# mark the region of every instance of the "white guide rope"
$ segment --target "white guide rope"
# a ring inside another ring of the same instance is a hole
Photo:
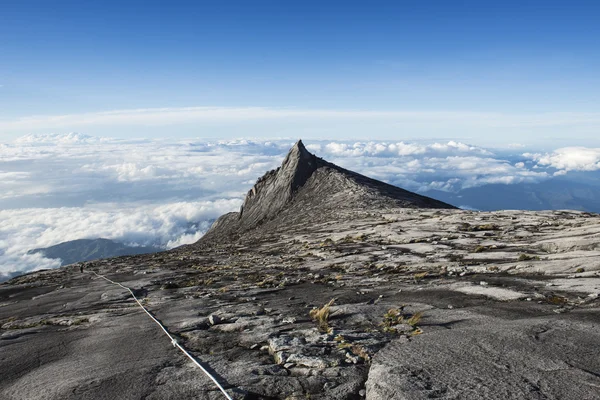
[[[167,330],[141,303],[134,294],[131,289],[117,282],[115,282],[104,276],[96,273],[95,271],[90,271],[98,277],[102,278],[109,282],[129,291],[131,295],[137,303],[144,311],[163,331],[167,335],[171,341],[171,344],[182,352],[199,368],[211,379],[224,395],[228,400],[233,400],[217,380],[199,363],[195,360],[193,356],[188,353]]]

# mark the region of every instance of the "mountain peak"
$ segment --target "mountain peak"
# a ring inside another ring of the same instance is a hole
[[[299,139],[290,150],[288,154],[292,154],[292,153],[300,155],[309,154],[310,156],[310,154],[304,145],[301,139]]]
[[[270,171],[258,179],[253,187],[247,194],[239,213],[231,213],[219,218],[202,240],[207,240],[211,237],[228,237],[233,233],[241,233],[257,227],[267,222],[276,220],[283,224],[333,217],[340,211],[346,209],[383,209],[389,207],[420,208],[455,208],[450,205],[367,177],[342,168],[317,157],[306,149],[300,139],[294,145],[287,154],[279,168]]]
[[[282,179],[280,183],[290,188],[292,192],[304,184],[317,167],[317,157],[307,150],[300,139],[290,150],[284,160],[279,170],[276,170]]]
[[[276,215],[292,200],[296,191],[304,185],[318,167],[318,158],[307,150],[300,139],[289,151],[280,167],[267,173],[258,179],[256,183],[248,193],[240,210],[239,218],[246,225],[254,226]]]
[[[289,178],[291,178],[289,183],[293,189],[294,189],[303,184],[303,180],[315,170],[316,166],[316,156],[315,156],[307,150],[301,140],[298,140],[290,150],[286,156],[279,170]]]

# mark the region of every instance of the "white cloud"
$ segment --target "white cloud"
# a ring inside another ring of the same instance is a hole
[[[158,168],[152,165],[142,166],[136,163],[125,162],[127,163],[124,163],[104,166],[102,169],[112,171],[116,176],[117,181],[121,182],[134,181],[157,179],[167,179],[171,177],[170,170],[165,168]]]
[[[569,171],[595,171],[600,169],[600,148],[572,147],[567,147],[558,149],[551,153],[527,153],[523,154],[524,157],[529,158],[537,162],[538,166],[549,167],[564,171],[563,174]]]
[[[224,199],[213,201],[185,202],[170,203],[161,205],[104,204],[91,207],[0,210],[0,274],[10,274],[16,271],[26,271],[57,266],[56,260],[45,260],[38,255],[26,255],[27,251],[36,248],[51,246],[66,241],[85,238],[93,239],[99,237],[112,239],[132,245],[156,246],[162,248],[170,248],[196,241],[209,227],[209,221],[225,213],[238,209],[241,203],[241,199]]]
[[[392,157],[431,154],[453,154],[457,153],[462,154],[470,154],[492,155],[492,153],[482,148],[454,141],[450,141],[446,143],[438,143],[426,144],[397,142],[393,143],[377,141],[377,142],[372,141],[370,142],[356,142],[351,144],[340,142],[331,142],[325,145],[322,150],[320,146],[310,148],[314,150],[321,150],[325,153],[337,156],[354,157],[374,156],[381,157]]]
[[[66,144],[89,143],[95,143],[101,141],[111,140],[107,138],[100,138],[75,132],[67,134],[49,134],[25,135],[15,140],[14,143],[19,144]]]
[[[392,157],[382,152],[375,156],[364,151],[363,156],[359,156],[355,148],[349,151],[341,152],[341,157],[334,152],[331,160],[346,168],[355,170],[364,174],[411,190],[424,191],[433,190],[458,191],[462,189],[495,183],[511,184],[525,182],[538,182],[550,177],[546,171],[534,171],[514,165],[509,161],[497,156],[486,150],[473,147],[466,153],[461,145],[451,151],[452,146],[448,147],[442,145],[414,146],[414,152],[408,155]]]
[[[193,233],[184,234],[174,239],[168,241],[166,245],[167,248],[173,248],[178,247],[185,244],[189,244],[197,242],[203,235],[205,232],[205,230],[201,231],[197,231]]]
[[[5,184],[10,183],[14,183],[18,182],[18,180],[26,178],[30,176],[30,174],[31,173],[22,171],[18,172],[4,172],[0,170],[0,181],[4,182]]]

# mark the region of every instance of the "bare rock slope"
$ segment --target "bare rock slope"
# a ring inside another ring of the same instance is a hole
[[[195,244],[160,253],[86,262],[82,274],[77,265],[20,276],[0,286],[0,399],[223,399],[213,383],[180,354],[123,289],[95,276],[91,270],[131,287],[171,334],[217,377],[234,399],[600,399],[600,299],[600,215],[571,211],[526,212],[522,211],[478,212],[459,210],[340,169],[305,152],[299,143],[278,171],[265,175],[248,197],[241,213],[233,213],[218,221],[207,236]]]

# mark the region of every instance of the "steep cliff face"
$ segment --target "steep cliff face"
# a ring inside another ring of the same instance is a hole
[[[256,228],[267,223],[292,224],[302,220],[313,220],[325,218],[343,210],[354,209],[368,210],[390,207],[415,208],[436,208],[449,209],[454,207],[446,203],[408,191],[345,169],[317,157],[306,149],[301,140],[292,147],[279,168],[268,172],[260,178],[248,193],[239,213],[231,213],[220,217],[201,241],[206,242],[216,239],[223,240]]]
[[[248,192],[239,214],[240,223],[245,227],[253,227],[278,215],[293,199],[298,190],[302,188],[315,172],[323,163],[314,155],[307,151],[302,142],[298,141],[289,152],[279,168],[269,172],[257,180],[253,188]]]

